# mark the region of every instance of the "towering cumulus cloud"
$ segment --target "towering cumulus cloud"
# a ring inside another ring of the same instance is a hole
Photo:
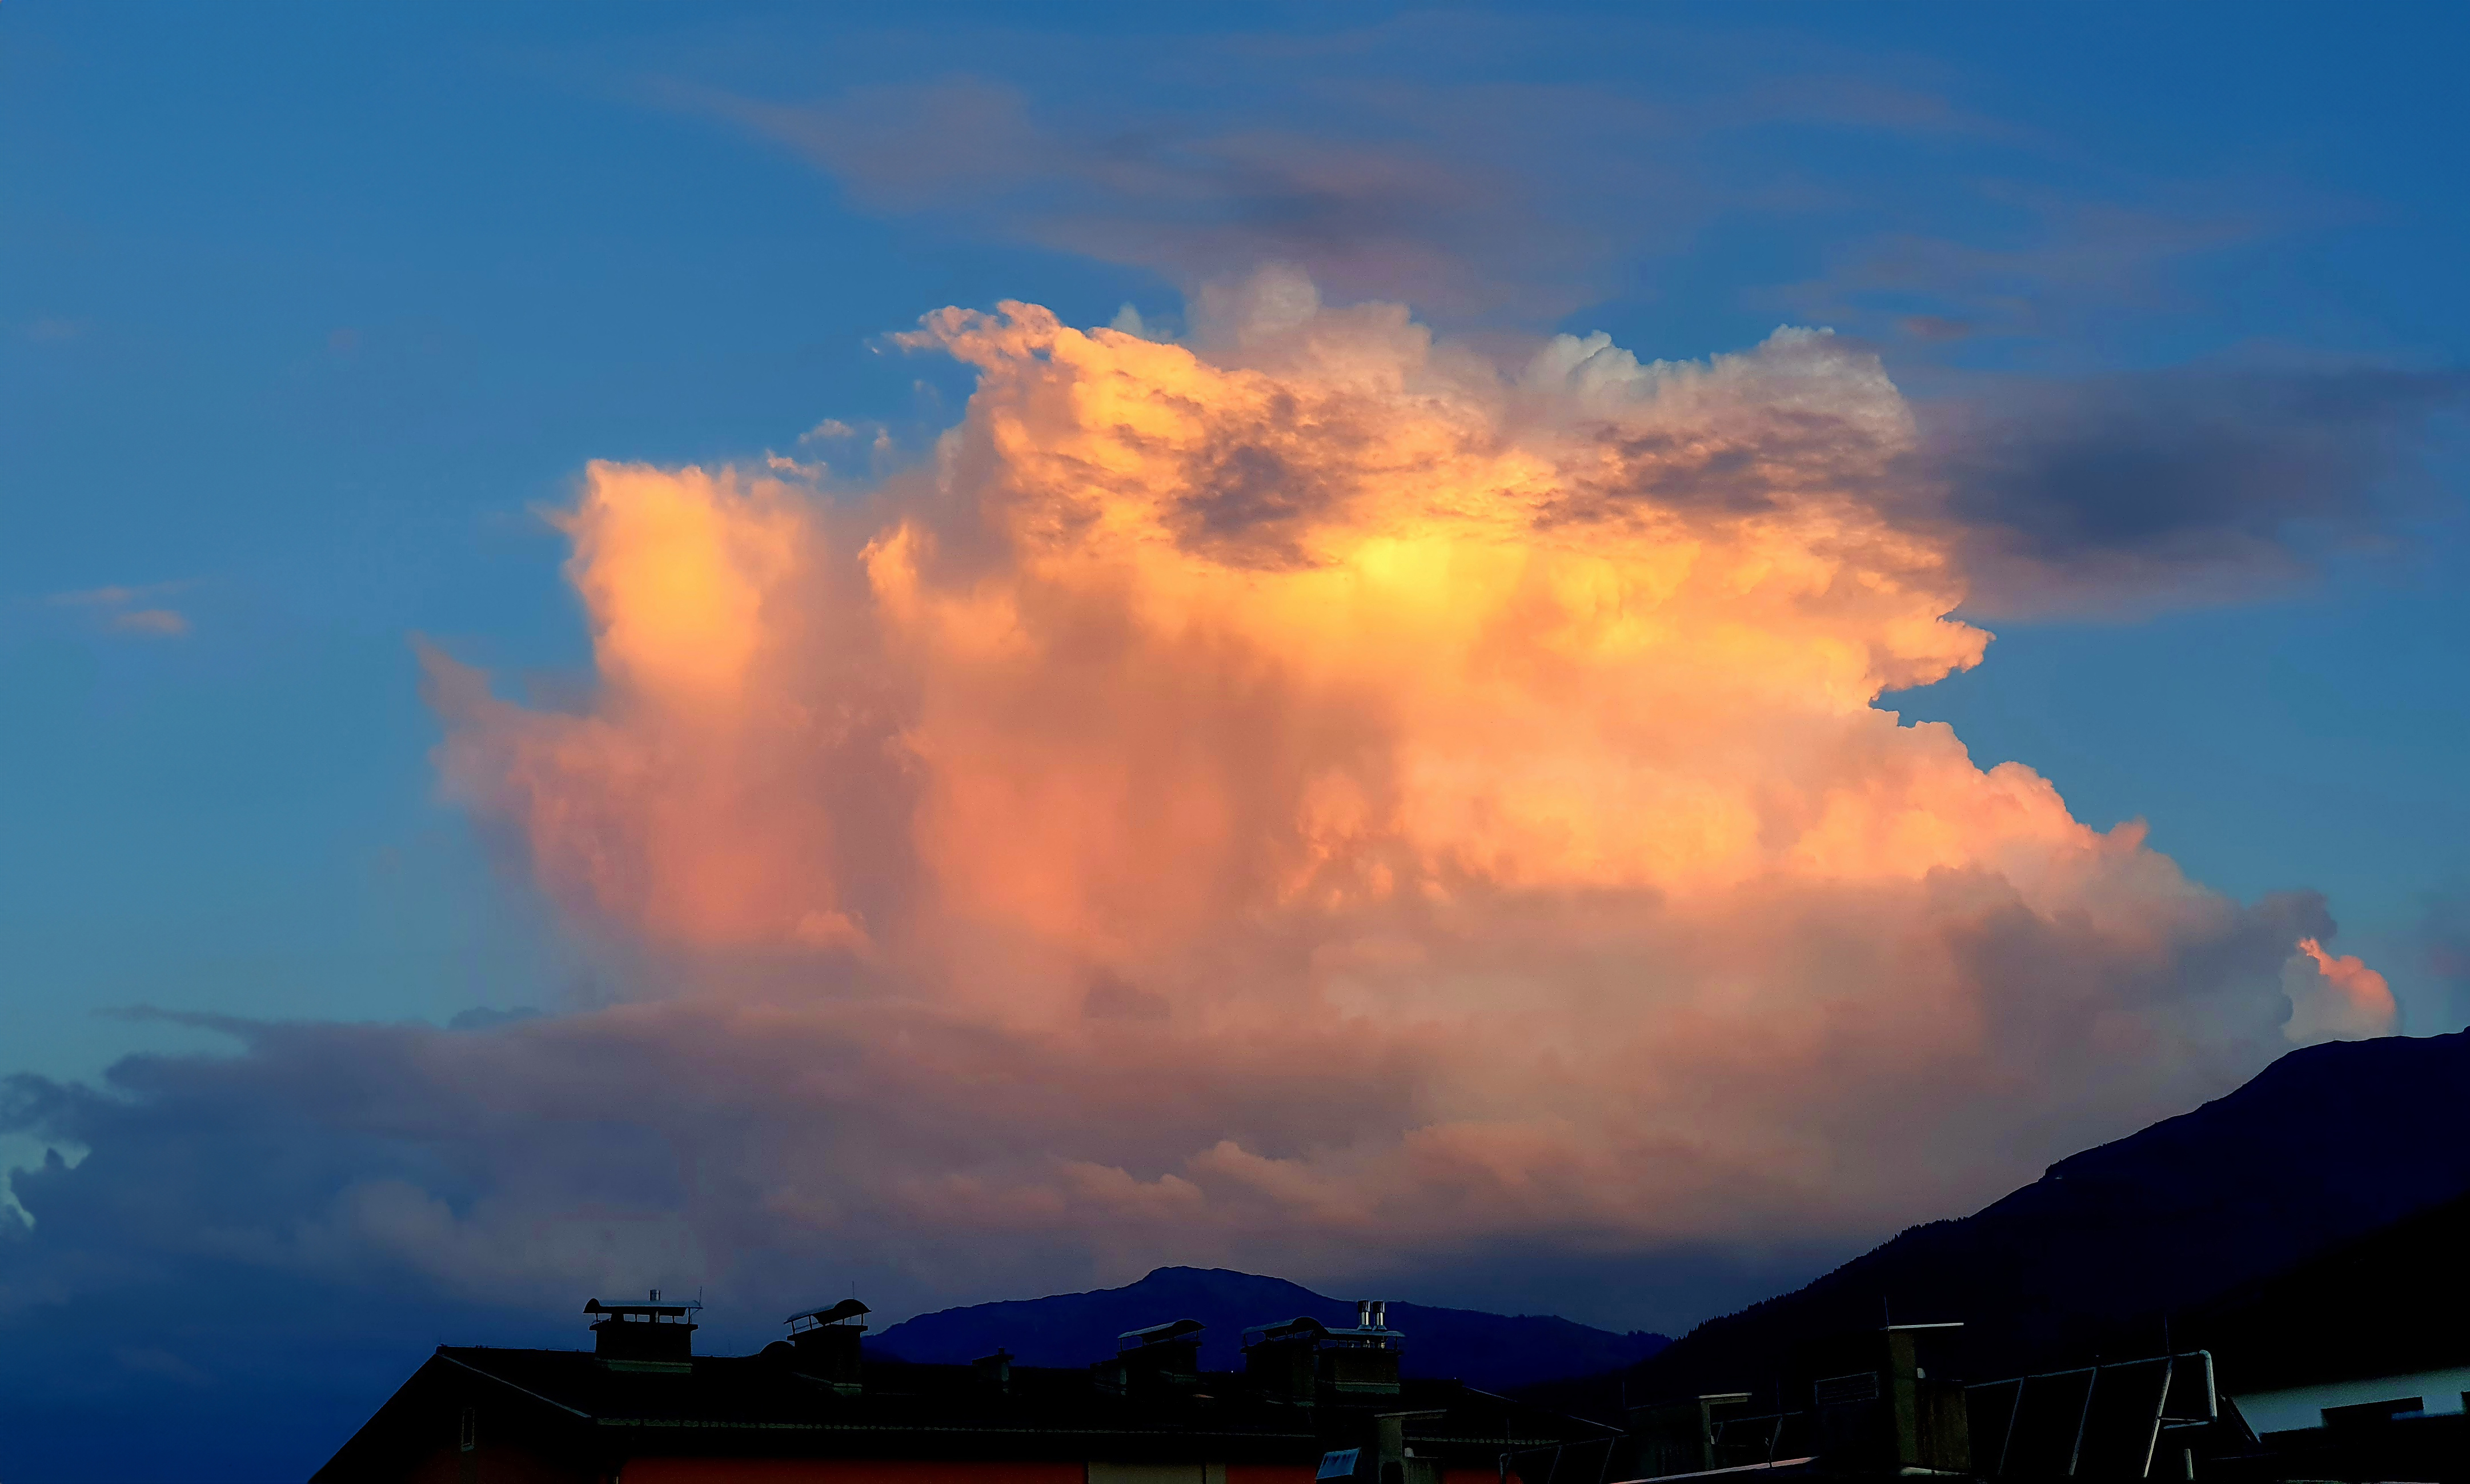
[[[543,886],[595,931],[649,946],[688,996],[638,1009],[671,1029],[663,1053],[724,1076],[744,1106],[750,1187],[767,1218],[817,1233],[1009,1231],[1089,1251],[1339,1265],[1367,1243],[1392,1254],[1509,1240],[1615,1246],[1811,1230],[1860,1233],[1993,1192],[2054,1155],[2220,1090],[2283,1046],[2293,943],[2331,928],[2312,897],[2244,906],[2191,883],[2132,825],[2091,830],[2026,766],[1977,767],[1946,726],[1903,724],[1876,699],[1980,662],[1989,635],[1949,616],[1966,594],[1962,533],[1915,470],[1908,408],[1871,355],[1800,330],[1705,364],[1643,364],[1600,338],[1559,337],[1512,366],[1439,342],[1394,306],[1321,307],[1307,283],[1271,272],[1204,302],[1191,346],[1066,327],[1036,306],[935,313],[907,341],[975,366],[979,388],[927,467],[853,497],[745,472],[594,465],[566,523],[596,645],[597,698],[581,713],[521,708],[448,661],[432,660],[450,788],[519,842]],[[2312,1033],[2377,1031],[2336,964],[2344,1009]]]

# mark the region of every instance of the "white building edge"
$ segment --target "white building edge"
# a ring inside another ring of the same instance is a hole
[[[2385,1409],[2387,1417],[2400,1418],[2422,1415],[2462,1414],[2470,1401],[2470,1366],[2233,1394],[2232,1401],[2256,1435],[2327,1426],[2327,1412],[2351,1407]]]

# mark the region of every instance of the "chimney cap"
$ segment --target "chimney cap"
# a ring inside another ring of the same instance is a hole
[[[854,1319],[872,1312],[869,1307],[852,1297],[828,1306],[822,1306],[793,1312],[781,1322],[793,1326],[804,1321],[815,1327]]]
[[[1254,1327],[1246,1332],[1244,1341],[1247,1349],[1254,1345],[1307,1336],[1319,1337],[1329,1333],[1328,1326],[1317,1318],[1306,1315],[1288,1321]]]
[[[1206,1327],[1200,1320],[1183,1318],[1120,1333],[1118,1340],[1119,1353],[1184,1339],[1202,1332]]]
[[[606,1303],[594,1298],[587,1301],[582,1311],[589,1314],[606,1314],[619,1316],[640,1315],[656,1320],[661,1317],[683,1318],[703,1307],[699,1301],[661,1302],[657,1300],[657,1290],[653,1301]]]

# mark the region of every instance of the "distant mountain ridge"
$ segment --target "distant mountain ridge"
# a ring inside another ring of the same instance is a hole
[[[1975,1379],[2162,1349],[2167,1320],[2470,1192],[2470,1032],[2318,1045],[2289,1053],[2233,1093],[2128,1137],[2059,1161],[2039,1179],[1969,1217],[1916,1227],[1800,1289],[1705,1323],[1626,1374],[1549,1388],[1559,1404],[1604,1414],[1624,1385],[1630,1398],[1763,1386],[1796,1349],[1824,1334],[1877,1324],[1889,1310],[1898,1321],[1960,1320],[1966,1324],[1969,1368]]]
[[[1356,1323],[1355,1302],[1331,1298],[1285,1280],[1224,1269],[1169,1266],[1126,1287],[1026,1300],[997,1302],[941,1310],[896,1324],[867,1342],[868,1353],[920,1363],[961,1363],[1004,1348],[1022,1365],[1081,1366],[1114,1355],[1117,1335],[1134,1329],[1188,1316],[1205,1323],[1201,1364],[1223,1371],[1239,1367],[1242,1330],[1308,1314],[1337,1328]],[[1410,1376],[1454,1378],[1483,1389],[1499,1390],[1630,1365],[1670,1343],[1666,1336],[1642,1332],[1620,1334],[1552,1316],[1511,1316],[1390,1301],[1388,1325],[1404,1333],[1403,1370]]]

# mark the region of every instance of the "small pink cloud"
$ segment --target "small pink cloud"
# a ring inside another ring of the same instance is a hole
[[[184,615],[174,610],[156,608],[131,611],[116,614],[109,624],[114,632],[135,633],[163,637],[184,636],[191,626]]]
[[[2398,1005],[2385,978],[2355,956],[2335,956],[2325,952],[2319,939],[2312,937],[2299,939],[2282,978],[2294,1010],[2284,1032],[2288,1039],[2304,1045],[2330,1039],[2355,1039],[2392,1034],[2398,1027]]]
[[[111,632],[175,638],[187,634],[192,626],[184,614],[166,606],[135,607],[190,586],[186,581],[134,587],[114,585],[54,593],[44,600],[53,605],[101,611],[105,627]]]
[[[1975,326],[1968,319],[1923,313],[1906,316],[1898,323],[1904,333],[1912,337],[1932,342],[1947,342],[1967,338],[1975,333]]]
[[[61,606],[95,606],[117,607],[132,601],[148,590],[117,586],[107,586],[87,590],[83,590],[54,594],[48,601]]]

